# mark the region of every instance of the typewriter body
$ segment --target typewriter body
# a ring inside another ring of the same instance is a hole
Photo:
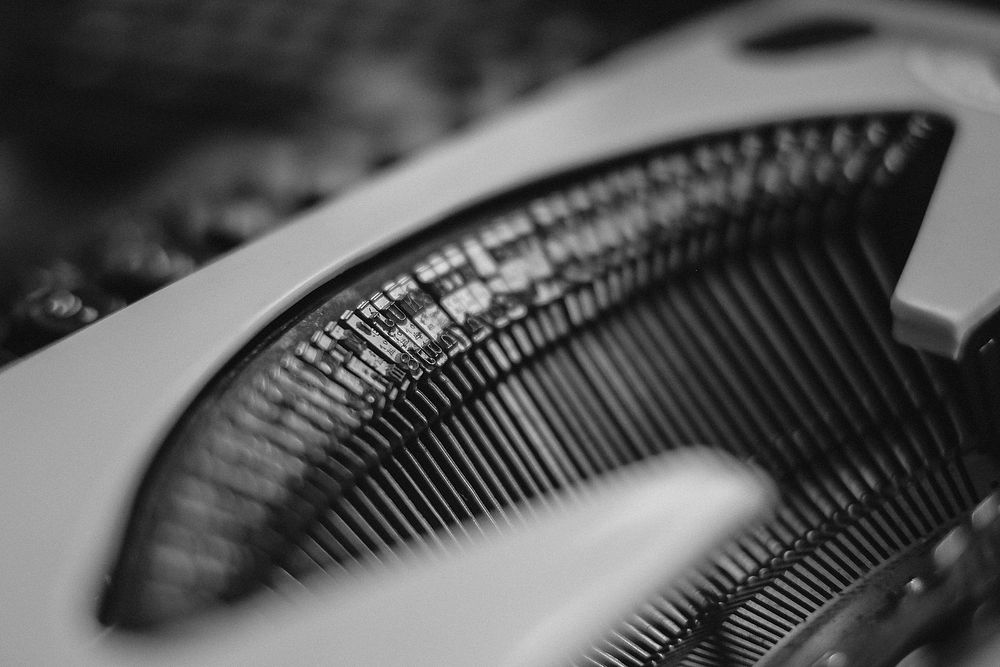
[[[0,372],[0,504],[4,509],[0,599],[0,655],[14,662],[95,664],[314,661],[341,664],[849,665],[995,663],[1000,657],[994,607],[1000,590],[998,379],[1000,86],[1000,16],[973,5],[789,2],[751,3],[638,44],[352,190],[339,199]],[[732,463],[688,459],[688,449],[715,449],[772,480],[774,490]],[[634,510],[634,523],[616,550],[606,527]],[[578,597],[585,576],[601,577],[600,594]]]

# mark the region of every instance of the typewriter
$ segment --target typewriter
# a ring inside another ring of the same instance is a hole
[[[0,497],[4,512],[0,583],[0,657],[15,664],[220,664],[781,665],[990,665],[1000,663],[1000,411],[1000,237],[997,163],[1000,158],[1000,13],[988,3],[778,1],[745,4],[639,40],[352,186],[326,204],[307,187],[268,213],[289,223],[252,241],[260,214],[185,218],[228,254],[182,254],[164,241],[157,253],[120,253],[97,289],[84,283],[73,266],[49,266],[4,326],[8,364],[0,373]],[[144,197],[213,177],[182,160],[138,188]],[[158,104],[181,106],[194,89],[211,101],[214,77],[162,92]],[[126,11],[83,26],[78,42],[128,24]],[[261,71],[290,95],[301,89],[298,69]],[[97,228],[130,249],[134,240],[102,212]],[[90,71],[97,81],[120,44],[97,40],[105,49]],[[141,47],[171,59],[167,38]],[[250,79],[245,110],[264,104]]]

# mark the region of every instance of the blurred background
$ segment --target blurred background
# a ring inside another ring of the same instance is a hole
[[[281,224],[295,214],[334,197],[354,183],[503,108],[556,79],[646,35],[729,3],[655,0],[502,0],[491,2],[439,0],[9,0],[0,11],[0,367],[139,298]]]

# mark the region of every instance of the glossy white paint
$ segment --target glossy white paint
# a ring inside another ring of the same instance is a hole
[[[765,510],[772,494],[765,482],[716,458],[695,452],[671,456],[610,477],[588,489],[582,498],[536,511],[536,517],[526,525],[495,532],[446,556],[431,551],[352,581],[299,590],[287,600],[271,598],[199,619],[163,641],[129,641],[112,635],[85,649],[82,655],[93,664],[196,664],[229,665],[330,664],[379,667],[391,666],[494,665],[506,667],[542,667],[559,664],[583,649],[643,599],[678,577],[710,548]],[[76,651],[51,656],[80,665]]]

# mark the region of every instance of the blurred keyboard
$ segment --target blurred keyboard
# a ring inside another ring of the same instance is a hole
[[[0,257],[0,366],[46,345],[179,278],[351,186],[355,182],[617,48],[693,12],[692,3],[649,4],[630,1],[625,8],[580,0],[496,3],[474,9],[449,0],[410,2],[218,0],[212,2],[94,0],[23,8],[31,19],[9,36],[18,65],[1,72],[13,93],[3,113],[18,156],[13,168],[23,171],[39,199],[82,199],[86,206],[54,213],[34,202],[0,211],[0,236],[8,256]]]

